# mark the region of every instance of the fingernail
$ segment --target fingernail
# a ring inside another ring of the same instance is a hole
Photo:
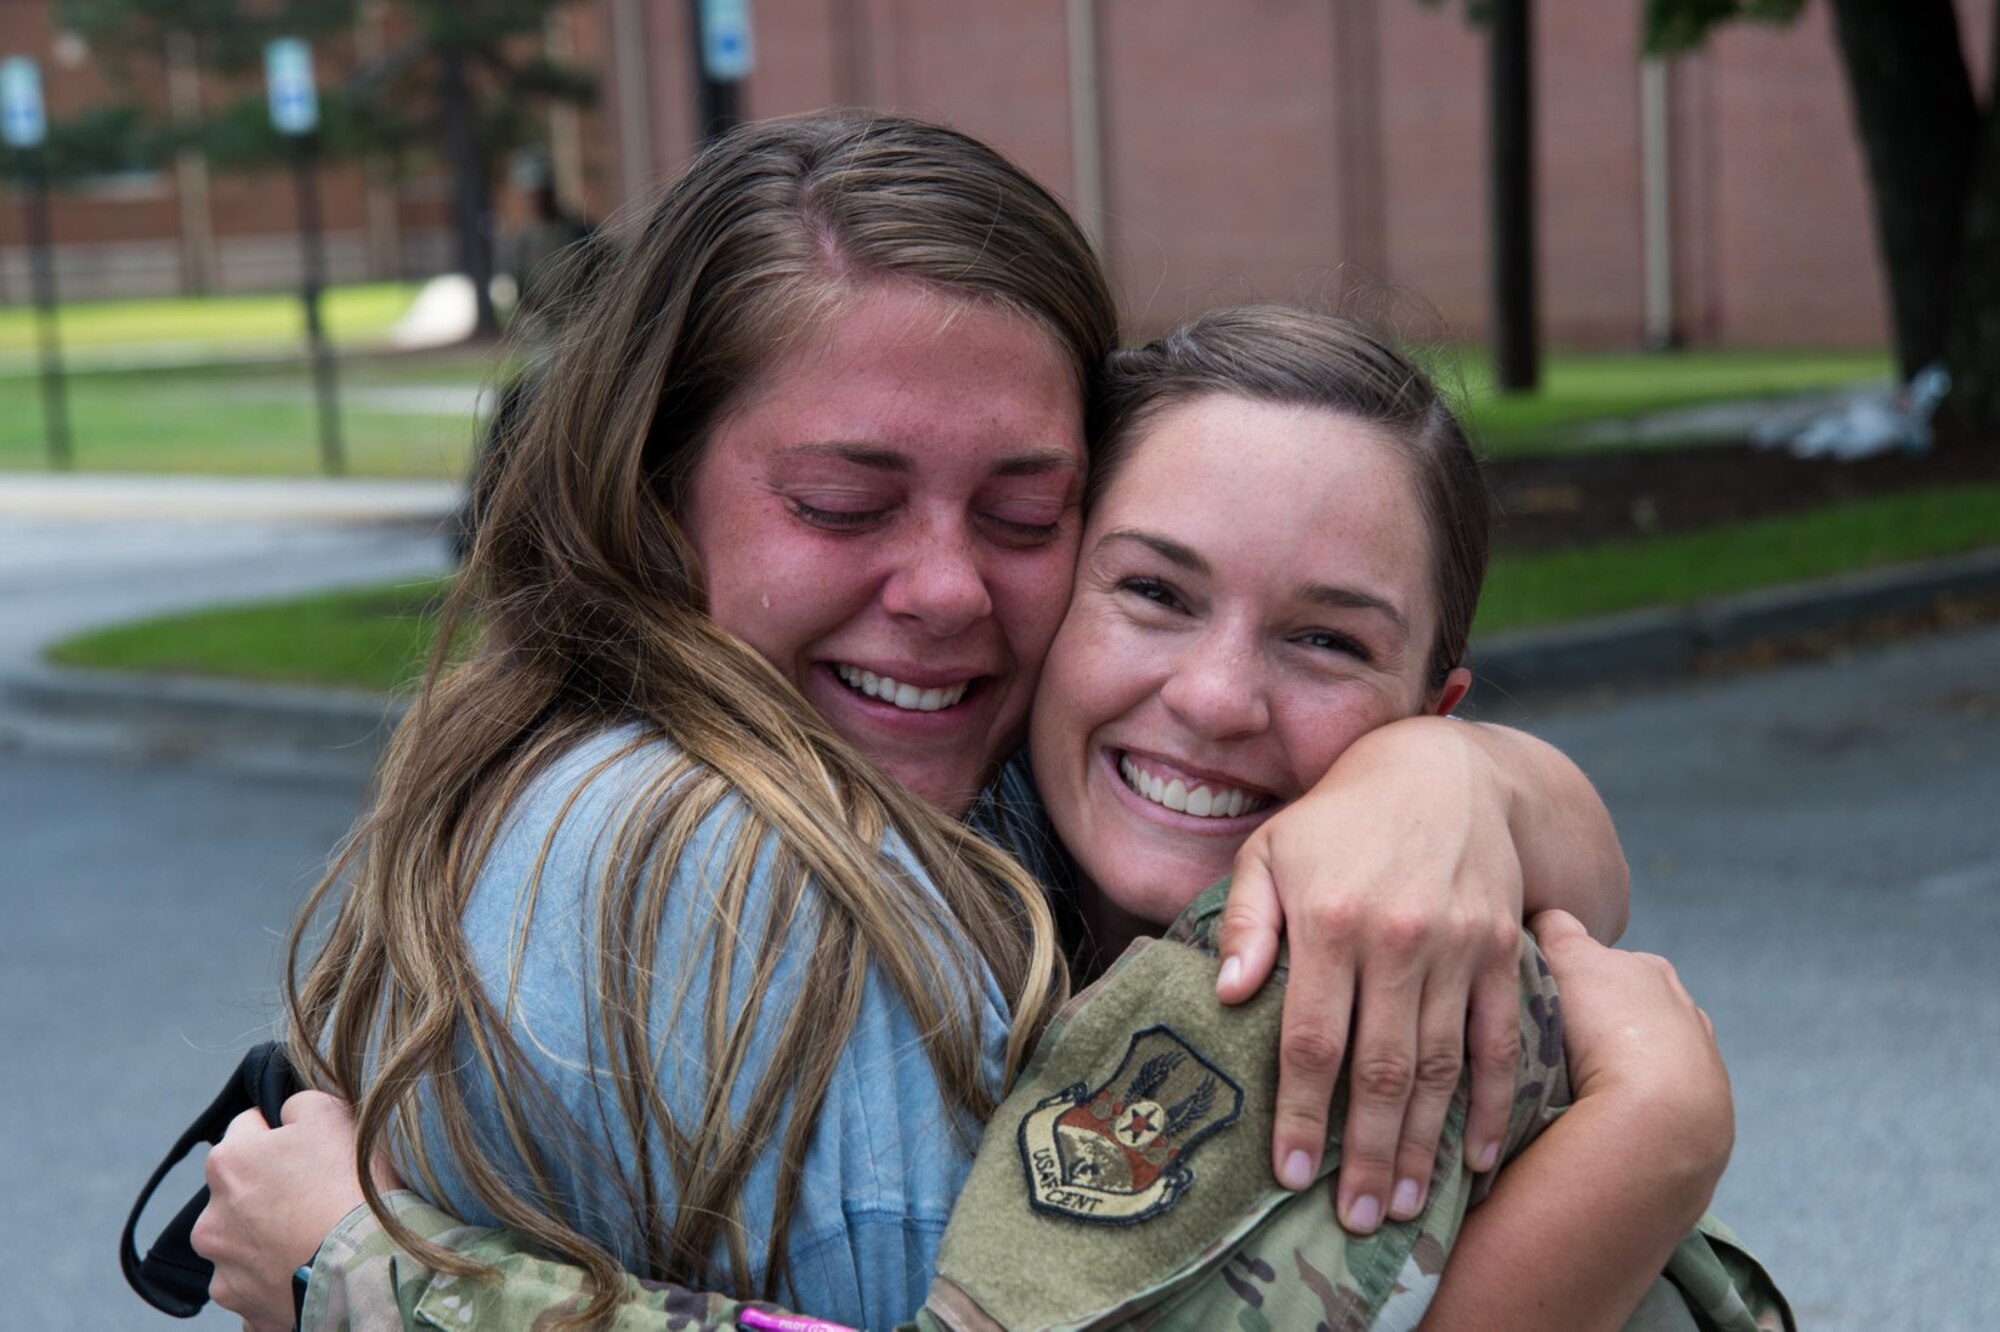
[[[1224,961],[1218,980],[1218,991],[1232,987],[1238,979],[1242,971],[1242,961],[1238,958],[1233,956]]]
[[[1474,1164],[1474,1170],[1482,1172],[1491,1170],[1497,1162],[1500,1148],[1500,1143],[1490,1141],[1479,1148]]]
[[[1358,1233],[1370,1233],[1379,1227],[1381,1220],[1381,1206],[1378,1200],[1371,1195],[1363,1195],[1354,1201],[1350,1208],[1347,1225],[1349,1229]]]
[[[1416,1179],[1404,1179],[1397,1185],[1393,1195],[1391,1213],[1400,1219],[1407,1219],[1413,1216],[1420,1210],[1423,1200],[1423,1187]]]
[[[1312,1182],[1314,1167],[1310,1156],[1304,1150],[1294,1150],[1285,1158],[1279,1173],[1279,1178],[1284,1187],[1296,1192],[1305,1189]]]

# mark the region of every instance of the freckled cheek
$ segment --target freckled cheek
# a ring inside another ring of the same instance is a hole
[[[1040,671],[1064,618],[1070,590],[1070,566],[1066,560],[1044,569],[1025,571],[991,582],[996,614],[1002,618],[1003,633],[1022,672],[1031,676]]]
[[[1347,697],[1330,705],[1322,697],[1315,707],[1311,700],[1286,700],[1277,728],[1287,754],[1288,764],[1299,792],[1310,789],[1349,747],[1367,733],[1403,715],[1387,697],[1371,691]]]

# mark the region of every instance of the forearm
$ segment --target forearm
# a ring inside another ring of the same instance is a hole
[[[511,1232],[469,1226],[421,1201],[414,1193],[399,1191],[384,1196],[399,1220],[422,1238],[494,1268],[492,1278],[461,1279],[438,1273],[396,1245],[366,1207],[358,1208],[329,1236],[312,1268],[300,1332],[418,1332],[439,1326],[532,1327],[575,1312],[584,1304],[584,1270],[544,1260]],[[690,1315],[699,1314],[703,1325],[734,1326],[743,1310],[754,1307],[770,1311],[774,1306],[736,1301],[725,1296],[625,1277],[615,1325],[624,1332],[647,1332],[687,1326]]]
[[[1577,917],[1595,939],[1608,944],[1622,936],[1629,915],[1629,871],[1610,815],[1593,785],[1576,764],[1553,746],[1521,731],[1488,723],[1453,723],[1481,756],[1506,795],[1509,828],[1522,866],[1525,916],[1559,908]]]
[[[1502,1171],[1488,1200],[1470,1211],[1422,1327],[1427,1332],[1491,1332],[1620,1329],[1706,1206],[1722,1170],[1717,1154],[1650,1121],[1645,1108],[1589,1096],[1572,1108],[1521,1157]]]

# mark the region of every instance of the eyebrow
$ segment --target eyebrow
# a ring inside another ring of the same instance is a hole
[[[1335,609],[1375,610],[1386,616],[1395,626],[1402,638],[1407,641],[1410,635],[1408,623],[1402,613],[1390,602],[1373,594],[1349,587],[1339,587],[1316,583],[1304,583],[1294,589],[1294,597],[1299,601]]]
[[[1152,551],[1176,566],[1198,575],[1209,576],[1212,571],[1207,562],[1189,547],[1161,536],[1134,529],[1120,528],[1106,534],[1099,542],[1093,553],[1100,551],[1112,543],[1122,541],[1136,543]]]
[[[851,442],[815,442],[789,446],[778,451],[782,457],[830,458],[881,471],[904,473],[914,470],[914,464],[908,455],[895,450]]]
[[[782,456],[831,458],[874,470],[895,473],[908,473],[915,470],[915,463],[909,455],[901,451],[857,442],[830,441],[798,444],[779,450]],[[1068,470],[1080,470],[1080,461],[1073,453],[1056,448],[1025,452],[1007,457],[992,469],[992,475],[1006,477],[1033,476]]]
[[[1407,641],[1411,633],[1406,618],[1394,604],[1377,595],[1354,588],[1307,582],[1298,585],[1293,592],[1294,600],[1333,609],[1371,610],[1381,613],[1393,623],[1402,638]],[[1212,569],[1206,560],[1189,547],[1159,535],[1122,527],[1105,535],[1094,550],[1100,551],[1113,542],[1132,542],[1149,549],[1176,566],[1203,577],[1212,576]]]

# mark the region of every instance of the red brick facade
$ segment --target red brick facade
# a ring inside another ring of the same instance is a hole
[[[1155,329],[1201,307],[1255,295],[1391,302],[1405,325],[1427,326],[1433,310],[1458,335],[1478,336],[1487,313],[1482,41],[1457,4],[1388,0],[759,0],[754,7],[757,66],[741,92],[747,115],[778,115],[833,104],[878,105],[940,118],[991,141],[1073,203],[1094,193],[1103,211],[1084,220],[1101,239],[1135,330]],[[1639,346],[1648,328],[1646,145],[1663,143],[1665,240],[1651,318],[1693,345],[1869,345],[1886,341],[1882,287],[1860,157],[1824,4],[1790,30],[1737,25],[1670,69],[1658,139],[1647,138],[1635,3],[1544,0],[1536,7],[1541,285],[1544,328],[1557,345]],[[599,103],[551,137],[567,192],[593,217],[609,217],[688,161],[696,140],[687,0],[581,0],[558,20],[573,57],[600,73]],[[58,235],[83,248],[114,241],[172,247],[180,221],[170,173],[152,198],[70,197],[57,208]],[[211,207],[223,249],[260,243],[276,252],[291,223],[290,187],[280,176],[214,180]],[[17,0],[0,8],[0,46],[41,56],[57,111],[92,95],[95,73],[51,66],[48,5]],[[405,272],[442,262],[440,184],[433,175],[403,186],[395,202]],[[329,217],[346,277],[384,262],[360,237],[367,214],[359,167],[328,175]],[[1960,0],[1966,48],[1985,87],[1992,0]],[[1079,141],[1074,90],[1095,87],[1097,182],[1078,178],[1092,154]],[[1077,20],[1094,36],[1095,62],[1078,69]],[[0,214],[0,246],[18,244],[18,220]]]

